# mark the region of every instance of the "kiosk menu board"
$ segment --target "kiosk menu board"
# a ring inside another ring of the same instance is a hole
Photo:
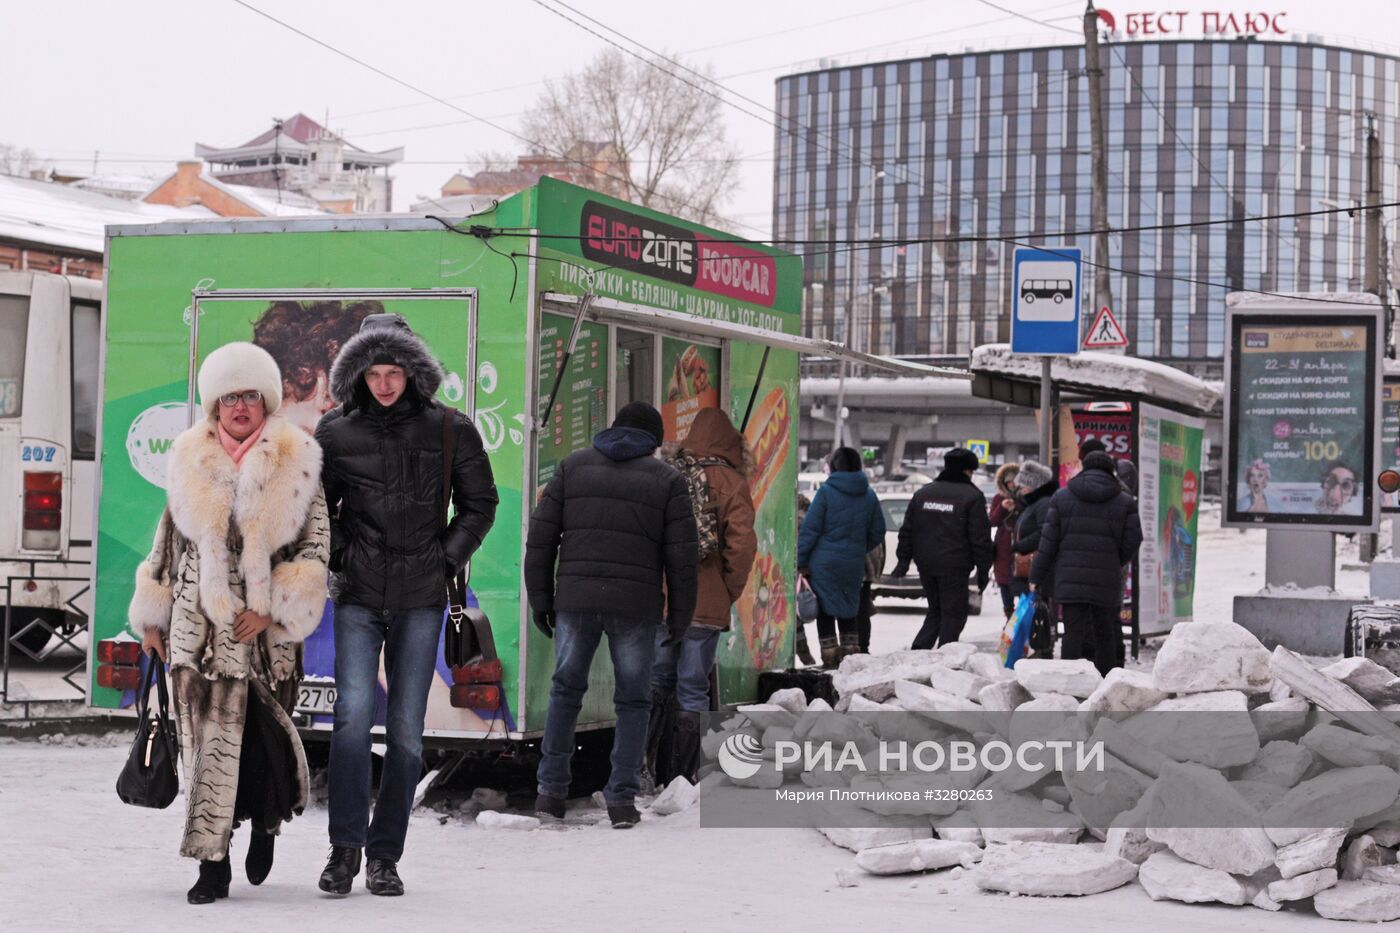
[[[589,445],[594,435],[607,427],[607,329],[605,325],[585,322],[581,325],[576,346],[559,386],[559,390],[546,424],[540,434],[536,467],[537,489],[542,489],[553,476],[558,464],[568,455]],[[540,387],[539,398],[548,399],[560,364],[566,352],[573,323],[572,317],[546,313],[542,314],[537,369]]]
[[[1378,355],[1379,315],[1355,304],[1333,311],[1319,300],[1307,308],[1231,310],[1228,387],[1226,525],[1270,525],[1349,531],[1374,528],[1378,502],[1368,478],[1374,475],[1377,443],[1379,382]]]

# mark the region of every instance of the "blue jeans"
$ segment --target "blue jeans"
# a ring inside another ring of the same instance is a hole
[[[539,794],[562,798],[567,796],[571,780],[571,759],[575,746],[575,727],[587,689],[590,666],[603,634],[607,635],[614,676],[615,735],[611,757],[612,772],[603,794],[609,806],[632,804],[638,790],[650,712],[650,681],[657,625],[653,620],[596,613],[559,612],[556,617],[555,642],[555,667],[537,775]]]
[[[336,697],[328,779],[329,836],[331,845],[365,848],[367,857],[398,861],[402,855],[414,794],[422,772],[422,739],[428,694],[433,679],[445,612],[439,609],[415,609],[393,614],[380,613],[358,605],[337,604],[334,619]],[[383,651],[387,681],[386,750],[372,824],[370,820],[371,759],[371,730],[374,724],[381,647]]]
[[[717,628],[691,627],[677,645],[662,646],[669,633],[663,627],[656,634],[655,660],[652,668],[651,681],[653,690],[665,693],[675,691],[679,710],[689,712],[706,712],[711,709],[710,674],[714,666],[718,641],[721,633]]]

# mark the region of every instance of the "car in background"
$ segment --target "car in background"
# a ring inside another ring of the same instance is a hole
[[[809,501],[815,496],[816,492],[824,483],[827,477],[827,473],[813,472],[798,473],[797,482],[797,492],[805,496]]]

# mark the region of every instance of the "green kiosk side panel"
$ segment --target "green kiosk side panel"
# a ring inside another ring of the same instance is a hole
[[[488,450],[501,500],[495,526],[472,563],[470,588],[491,622],[504,670],[505,709],[500,715],[452,708],[448,701],[450,678],[441,666],[431,695],[427,727],[431,735],[502,733],[519,727],[522,520],[527,391],[521,334],[526,302],[511,261],[470,238],[447,232],[433,221],[352,219],[210,224],[207,234],[197,225],[119,230],[109,240],[96,607],[93,636],[100,641],[124,633],[135,568],[147,552],[164,502],[165,462],[171,442],[185,427],[193,291],[212,292],[200,302],[198,357],[231,340],[253,340],[269,349],[284,370],[284,414],[309,430],[331,404],[325,378],[335,352],[366,314],[382,309],[403,314],[443,363],[448,374],[437,398],[460,409],[474,401],[474,419]],[[333,677],[329,615],[305,646],[308,681]],[[477,309],[473,348],[469,295],[379,298],[355,292],[391,289],[474,289]],[[527,194],[510,200],[488,222],[514,227],[529,222]],[[131,696],[95,686],[91,704],[110,709],[130,704]],[[233,290],[299,290],[304,295],[222,299],[218,292]],[[524,244],[502,237],[494,243],[505,252]],[[306,298],[304,290],[335,292]],[[474,348],[475,373],[467,368]]]

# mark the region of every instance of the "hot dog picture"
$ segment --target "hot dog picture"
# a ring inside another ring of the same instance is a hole
[[[787,396],[782,387],[774,387],[756,406],[744,434],[746,444],[752,452],[755,466],[750,479],[750,487],[755,509],[761,509],[764,498],[781,472],[788,456],[791,419]]]
[[[776,660],[789,619],[789,607],[784,570],[781,564],[771,553],[760,551],[756,558],[748,583],[738,603],[740,624],[756,670],[769,670]]]

